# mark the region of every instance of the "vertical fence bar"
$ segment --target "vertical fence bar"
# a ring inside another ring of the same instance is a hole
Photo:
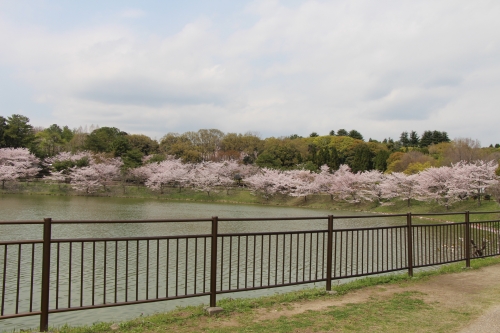
[[[465,211],[465,245],[466,263],[466,267],[469,268],[470,266],[470,261],[471,255],[470,251],[471,247],[470,226],[470,215],[469,211]]]
[[[332,268],[332,264],[333,242],[333,219],[334,219],[333,215],[329,215],[328,218],[328,225],[327,246],[327,260],[326,285],[326,289],[327,291],[331,291]]]
[[[407,241],[408,261],[408,273],[411,278],[413,275],[413,242],[412,217],[411,213],[407,213]]]
[[[212,219],[212,232],[211,243],[212,241],[211,248],[211,265],[210,270],[211,268],[210,283],[210,307],[216,307],[216,297],[217,263],[217,245],[218,223],[218,216],[214,216]]]
[[[44,218],[43,248],[42,273],[41,300],[40,330],[40,331],[44,332],[48,330],[49,304],[50,271],[51,230],[51,226],[52,218]]]

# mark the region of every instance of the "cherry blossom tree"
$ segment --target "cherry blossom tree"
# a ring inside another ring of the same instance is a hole
[[[178,185],[180,189],[187,184],[190,178],[189,173],[189,165],[184,164],[178,159],[168,159],[158,163],[153,163],[142,167],[135,173],[139,175],[142,173],[143,176],[147,178],[145,182],[146,186],[154,190],[160,191],[160,195],[164,193],[164,188],[168,185]]]
[[[67,175],[70,169],[75,166],[82,167],[90,165],[90,164],[93,159],[92,153],[85,151],[81,152],[74,153],[68,152],[62,152],[52,157],[46,158],[43,164],[55,171],[64,171]]]
[[[5,182],[23,178],[29,181],[29,179],[37,175],[40,170],[39,165],[40,161],[37,157],[30,153],[28,149],[24,148],[2,148],[0,151],[0,179],[2,182],[2,190],[5,186]]]
[[[418,181],[419,191],[423,200],[434,200],[439,204],[445,206],[448,211],[450,205],[459,200],[456,189],[460,181],[456,179],[453,167],[446,167],[437,168],[433,167],[420,172],[418,176]]]
[[[326,193],[330,195],[330,199],[333,201],[334,196],[336,193],[333,174],[330,171],[330,169],[326,164],[320,167],[320,172],[315,178],[315,185],[318,189],[319,192]]]
[[[235,160],[223,161],[225,162],[214,163],[213,168],[216,169],[217,173],[219,177],[219,185],[223,187],[226,191],[226,194],[229,194],[229,189],[234,186],[235,180],[234,182],[235,175],[239,174],[240,166]]]
[[[106,183],[119,176],[121,165],[122,167],[122,162],[120,158],[105,158],[101,156],[97,160],[94,155],[90,161],[90,165],[82,167],[75,166],[70,169],[68,175],[71,178],[70,183],[75,190],[81,192],[88,194],[94,193],[102,187],[106,190]],[[62,170],[61,173],[65,173],[69,170]]]
[[[261,195],[266,201],[271,197],[278,191],[278,187],[276,185],[276,181],[280,176],[281,172],[278,170],[266,168],[262,168],[255,174],[250,176],[245,179],[245,183],[249,186],[253,194]]]
[[[282,173],[287,176],[286,180],[288,184],[289,189],[289,195],[295,197],[304,197],[304,201],[307,201],[307,196],[314,194],[319,192],[319,188],[318,183],[315,182],[316,174],[311,172],[307,170],[292,170]]]
[[[362,176],[359,172],[355,174],[351,172],[350,166],[344,164],[340,166],[338,170],[334,173],[333,177],[334,185],[334,190],[338,198],[345,201],[352,203],[360,203],[362,198],[361,193],[364,185]]]
[[[209,197],[211,192],[216,192],[216,188],[221,185],[221,176],[217,173],[218,163],[210,162],[203,162],[198,164],[191,170],[190,175],[190,183],[194,186],[195,190],[206,192]]]
[[[495,173],[498,164],[493,161],[486,162],[486,161],[479,160],[471,163],[468,163],[463,161],[456,164],[452,165],[457,181],[454,191],[458,192],[460,191],[477,196],[479,207],[481,204],[481,196],[485,193],[485,189],[498,183]]]
[[[94,193],[103,186],[100,181],[100,175],[96,169],[92,166],[79,168],[77,167],[72,168],[71,173],[71,185],[76,191],[83,192],[86,194]]]
[[[394,172],[394,173],[387,175],[385,180],[382,184],[383,197],[388,199],[398,197],[403,200],[407,200],[408,207],[410,207],[412,199],[417,199],[420,195],[418,184],[418,174],[410,175],[406,175],[403,173],[398,172]]]
[[[371,171],[366,171],[361,174],[361,187],[360,196],[364,199],[370,201],[376,200],[377,204],[380,204],[383,197],[383,188],[382,184],[384,183],[386,177],[383,173],[377,170],[369,170]]]

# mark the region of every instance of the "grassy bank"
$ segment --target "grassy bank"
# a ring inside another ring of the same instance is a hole
[[[277,195],[268,200],[253,194],[248,189],[238,188],[227,190],[214,191],[209,194],[188,188],[166,188],[163,194],[152,191],[144,186],[126,185],[110,185],[91,196],[130,198],[140,198],[173,201],[246,204],[280,206],[299,207],[337,211],[357,211],[381,213],[387,214],[392,213],[405,213],[410,211],[415,214],[422,213],[438,213],[470,211],[495,211],[500,210],[500,206],[494,201],[483,201],[479,207],[476,201],[470,199],[455,203],[448,209],[433,202],[423,202],[412,200],[410,208],[404,200],[394,200],[388,205],[381,206],[373,202],[366,202],[355,204],[339,201],[331,200],[329,195],[312,195],[305,198],[299,198],[282,195]],[[42,181],[23,183],[19,182],[8,184],[7,188],[0,191],[3,194],[48,195],[59,196],[80,196],[84,194],[75,191],[67,184],[53,184]],[[499,219],[498,215],[485,214],[472,216],[473,219]],[[436,217],[437,220],[456,221],[462,221],[463,216],[448,216],[444,217]]]
[[[50,328],[52,332],[65,333],[130,332],[199,332],[293,332],[305,330],[309,332],[320,331],[373,331],[396,332],[402,331],[447,332],[462,326],[480,313],[481,309],[474,306],[451,308],[425,301],[424,294],[417,289],[395,293],[388,297],[369,297],[366,301],[326,307],[320,310],[303,312],[289,316],[280,316],[279,312],[291,308],[293,303],[324,302],[331,304],[352,292],[374,286],[378,286],[383,289],[391,285],[406,286],[411,288],[424,284],[432,277],[452,273],[469,272],[487,266],[500,264],[500,257],[472,260],[471,269],[464,270],[464,263],[457,263],[444,266],[439,269],[417,273],[412,279],[403,273],[360,279],[333,287],[336,293],[332,295],[321,289],[310,289],[264,297],[249,299],[222,299],[217,304],[225,310],[212,318],[206,315],[203,305],[180,308],[171,312],[152,315],[121,323],[97,323],[91,326]],[[277,316],[271,320],[265,315],[274,312],[278,312]]]

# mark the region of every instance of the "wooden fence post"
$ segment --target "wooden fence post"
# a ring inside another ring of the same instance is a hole
[[[52,218],[44,218],[43,245],[42,273],[41,298],[40,331],[44,332],[48,330],[49,305],[50,277],[51,237],[51,228]]]

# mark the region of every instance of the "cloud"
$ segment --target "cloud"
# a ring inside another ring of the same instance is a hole
[[[183,28],[173,33],[161,25],[138,28],[128,20],[101,24],[91,23],[64,31],[49,30],[42,26],[17,24],[15,20],[0,20],[0,42],[4,46],[0,58],[0,66],[8,67],[23,84],[29,86],[39,103],[52,109],[54,117],[46,122],[76,125],[89,123],[118,127],[124,130],[158,136],[169,131],[179,132],[210,127],[232,132],[254,130],[266,135],[308,134],[313,131],[323,134],[341,128],[356,129],[368,138],[398,137],[401,131],[412,129],[422,132],[428,129],[447,130],[450,135],[479,137],[482,141],[494,140],[493,122],[481,122],[485,130],[479,132],[478,112],[486,119],[496,112],[492,106],[499,104],[500,72],[500,24],[495,14],[500,12],[500,4],[485,1],[377,1],[340,1],[331,2],[311,1],[298,2],[291,6],[285,1],[250,1],[243,12],[231,13],[218,12],[218,16],[252,17],[252,24],[230,30],[207,14],[185,22]],[[121,18],[139,18],[148,15],[148,20],[168,23],[173,13],[162,13],[144,3],[144,9],[126,9],[118,12]]]

